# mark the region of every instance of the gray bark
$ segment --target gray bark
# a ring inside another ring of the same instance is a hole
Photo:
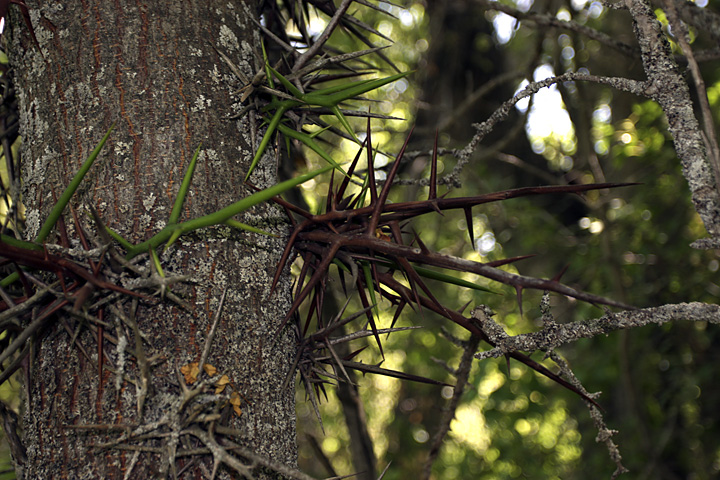
[[[251,79],[257,64],[260,37],[248,17],[254,14],[255,3],[203,0],[151,2],[77,2],[27,1],[42,56],[18,15],[12,21],[12,58],[20,104],[23,144],[24,201],[27,207],[27,239],[33,239],[53,203],[53,191],[58,195],[113,122],[115,130],[72,204],[79,210],[93,204],[106,224],[133,242],[143,241],[165,225],[188,163],[199,144],[203,148],[181,220],[211,213],[251,193],[242,182],[252,157],[248,122],[225,120],[238,106],[233,93],[240,85],[212,47],[228,55]],[[32,361],[25,397],[23,424],[27,457],[24,478],[156,478],[182,471],[179,478],[205,478],[214,466],[210,453],[173,458],[173,450],[209,447],[208,422],[191,421],[189,410],[204,398],[207,408],[224,412],[226,435],[214,434],[219,444],[231,440],[272,461],[292,466],[296,463],[294,391],[280,389],[294,358],[294,341],[287,332],[273,343],[275,331],[289,306],[289,279],[285,275],[272,297],[268,289],[284,240],[221,229],[212,229],[184,237],[162,256],[166,273],[191,275],[193,283],[171,287],[192,307],[189,313],[171,302],[141,302],[135,316],[149,366],[147,396],[142,392],[143,375],[134,331],[107,307],[105,318],[111,326],[102,345],[105,369],[98,376],[97,329],[69,318],[59,318],[49,328]],[[241,418],[226,407],[230,388],[216,398],[205,395],[183,404],[180,367],[199,360],[223,291],[227,296],[207,362],[229,377],[232,388],[244,397]],[[279,234],[287,233],[282,212],[266,205],[239,219]],[[261,188],[277,181],[274,163],[267,156],[250,179]],[[120,297],[115,306],[132,321],[131,299]],[[122,448],[96,449],[92,446],[120,440]],[[108,341],[112,337],[129,341],[125,351]],[[71,240],[78,240],[70,216],[66,217]],[[79,427],[100,425],[123,426],[116,430]],[[147,432],[144,438],[134,436],[145,424]],[[80,332],[74,344],[69,332]]]

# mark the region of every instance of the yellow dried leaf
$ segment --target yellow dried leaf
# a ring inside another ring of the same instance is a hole
[[[221,393],[230,382],[230,378],[226,375],[222,375],[218,380],[215,385],[216,386],[215,391],[216,395],[217,394]]]
[[[242,399],[240,395],[237,391],[233,391],[230,397],[230,402],[233,406],[233,410],[235,411],[236,415],[241,416],[242,412],[240,406],[242,402]]]
[[[204,364],[203,367],[204,371],[211,377],[217,374],[217,369],[213,366],[209,364]]]
[[[187,384],[191,384],[195,382],[199,373],[199,362],[193,362],[181,367],[180,370],[184,377]]]

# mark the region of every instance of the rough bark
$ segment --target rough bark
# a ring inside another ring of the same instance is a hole
[[[203,145],[183,218],[196,217],[219,209],[251,193],[242,182],[252,157],[248,121],[229,121],[224,118],[233,112],[237,82],[213,47],[228,55],[250,77],[255,67],[260,41],[249,16],[254,14],[254,2],[160,0],[151,2],[73,2],[27,1],[42,56],[19,18],[13,18],[11,51],[20,103],[23,143],[24,200],[27,206],[27,239],[32,239],[53,203],[53,192],[59,193],[113,122],[117,127],[77,196],[74,206],[94,205],[105,223],[135,243],[164,227],[188,163],[198,145]],[[296,453],[293,391],[280,389],[294,357],[294,340],[284,334],[273,344],[273,335],[288,306],[289,279],[285,277],[271,298],[269,292],[270,279],[282,248],[281,239],[215,229],[184,237],[162,257],[169,273],[192,275],[193,284],[173,287],[193,309],[189,313],[169,302],[141,302],[136,317],[145,353],[150,360],[149,389],[144,405],[139,401],[142,376],[135,357],[104,340],[104,366],[125,371],[120,380],[107,367],[99,377],[96,335],[90,329],[69,319],[66,324],[80,332],[75,344],[60,318],[38,346],[26,388],[23,424],[28,457],[24,478],[154,478],[171,472],[170,438],[150,438],[123,442],[133,448],[155,447],[152,453],[110,448],[99,451],[92,446],[117,439],[120,433],[76,428],[83,425],[113,424],[126,426],[159,424],[177,414],[180,392],[179,367],[199,359],[222,293],[228,291],[218,329],[207,361],[231,379],[232,385],[245,399],[242,417],[227,413],[228,426],[240,431],[238,443],[276,462],[294,466]],[[286,232],[280,211],[263,206],[240,220],[280,234]],[[212,470],[211,455],[182,457],[176,462],[182,478],[200,478]],[[267,157],[250,179],[259,188],[275,182],[275,166]],[[132,330],[120,325],[113,334],[124,331],[133,350],[136,344]],[[121,298],[120,310],[130,317],[130,300]],[[179,444],[185,448],[199,446],[188,437]],[[148,434],[171,430],[172,421]],[[112,314],[107,316],[108,323],[121,324]],[[77,238],[69,220],[70,238]]]
[[[649,2],[642,0],[625,0],[625,5],[633,18],[634,31],[640,47],[643,63],[647,76],[647,86],[646,93],[661,106],[667,117],[669,130],[673,138],[675,148],[683,168],[683,174],[688,182],[695,207],[711,237],[716,241],[720,231],[720,199],[711,163],[701,129],[695,116],[687,82],[681,75],[671,54],[670,46],[662,31],[660,23],[657,19]]]

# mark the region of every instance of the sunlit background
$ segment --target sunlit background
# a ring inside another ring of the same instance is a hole
[[[461,196],[532,185],[604,182],[641,182],[642,186],[589,193],[583,197],[504,201],[473,210],[474,245],[470,245],[463,213],[429,214],[410,225],[425,243],[440,252],[482,262],[531,253],[537,256],[507,269],[549,279],[568,265],[563,281],[571,286],[639,306],[688,301],[717,302],[720,295],[719,254],[689,249],[688,244],[706,233],[692,207],[660,108],[653,103],[605,88],[568,82],[550,87],[517,104],[514,113],[485,140],[460,175],[462,188],[440,187],[440,195]],[[417,127],[401,177],[407,181],[429,176],[429,154],[437,127],[442,149],[464,148],[474,131],[470,124],[485,121],[496,108],[529,83],[571,71],[642,78],[640,63],[574,31],[519,23],[507,14],[482,9],[472,2],[400,1],[376,4],[393,17],[359,5],[353,13],[395,43],[384,51],[399,70],[415,73],[368,95],[368,102],[351,106],[402,119],[372,122],[372,142],[383,151],[374,159],[379,181],[413,125]],[[589,391],[603,391],[600,401],[633,479],[713,478],[720,473],[720,391],[715,384],[720,355],[718,330],[700,323],[651,327],[584,341],[561,350]],[[517,363],[488,360],[475,363],[465,394],[432,475],[437,480],[519,478],[568,479],[609,478],[614,467],[603,446],[595,442],[596,431],[581,399]],[[406,479],[419,475],[442,411],[453,389],[414,384],[371,374],[358,379],[379,470],[391,463],[384,480]],[[446,338],[467,333],[432,316],[406,309],[397,325],[422,325],[424,329],[393,334],[384,340],[384,359],[373,342],[358,342],[353,348],[367,347],[356,359],[452,383],[446,368],[456,368],[462,351]],[[296,395],[301,468],[319,478],[353,473],[347,432],[340,403],[331,387],[321,405],[323,431],[301,386]],[[513,290],[467,273],[462,278],[491,288],[498,294],[485,294],[435,283],[433,292],[451,308],[489,304],[510,335],[538,329],[540,292],[524,292],[522,316]],[[633,44],[630,19],[596,1],[572,1],[552,4],[554,18],[601,30],[617,40]],[[558,323],[603,315],[599,308],[552,296],[553,312]],[[720,121],[720,68],[716,60],[703,65],[708,93],[716,121]],[[317,212],[328,189],[327,179],[304,183],[305,201]],[[352,159],[359,148],[354,142],[329,135],[335,159]],[[393,201],[427,197],[427,186],[396,186]],[[338,31],[330,40],[341,52],[368,48]],[[315,36],[324,30],[327,18],[310,7],[307,23]],[[503,2],[523,12],[550,8],[527,0]],[[457,162],[450,154],[439,157],[440,176],[451,173]],[[303,152],[308,169],[325,165],[313,152]],[[394,71],[387,63],[375,57],[370,61],[386,75]],[[387,303],[380,324],[388,328],[394,316]],[[364,139],[365,120],[353,119],[354,130]],[[466,103],[487,85],[495,85],[471,103]],[[332,464],[333,473],[319,460],[321,454]],[[388,44],[378,36],[371,35],[373,42]],[[288,21],[287,30],[292,34],[298,30]],[[13,395],[2,387],[3,400]],[[328,286],[340,296],[339,284]],[[347,311],[361,309],[357,301]]]
[[[686,248],[691,241],[706,234],[692,207],[659,107],[652,103],[604,88],[568,83],[547,88],[516,105],[516,113],[500,130],[511,142],[490,137],[462,173],[463,188],[450,191],[451,197],[529,185],[629,181],[644,183],[644,187],[591,193],[583,199],[554,199],[494,204],[474,212],[475,245],[470,245],[463,215],[429,216],[412,224],[424,242],[445,253],[481,261],[531,253],[539,256],[509,269],[548,278],[569,264],[564,281],[576,287],[642,306],[689,300],[718,301],[718,255]],[[450,8],[422,2],[403,2],[400,6],[378,3],[396,19],[358,8],[363,20],[396,43],[385,51],[400,71],[414,70],[416,74],[381,89],[364,108],[405,120],[373,121],[373,143],[387,153],[396,152],[415,122],[417,138],[410,142],[417,150],[430,149],[435,127],[482,86],[477,67],[487,66],[488,77],[517,72],[516,79],[491,90],[452,124],[439,132],[441,147],[462,148],[469,139],[458,125],[484,121],[494,109],[529,83],[571,71],[620,76],[642,74],[635,59],[618,58],[618,53],[577,33],[557,29],[539,34],[504,13],[467,9],[466,16],[483,20],[487,26],[464,35],[437,23],[436,14],[454,18]],[[579,343],[562,350],[590,391],[601,390],[610,428],[620,430],[617,438],[627,466],[641,478],[699,478],[720,473],[717,415],[712,410],[719,393],[701,382],[714,370],[709,355],[717,334],[701,324],[647,329]],[[585,478],[590,470],[607,479],[614,468],[580,400],[519,364],[488,361],[475,364],[469,388],[452,424],[452,431],[433,470],[433,478]],[[385,479],[401,479],[419,473],[441,411],[453,390],[405,383],[395,379],[369,375],[358,380],[380,469],[392,462]],[[456,368],[461,352],[443,337],[437,319],[407,311],[401,318],[402,325],[424,325],[424,330],[392,335],[384,341],[384,360],[371,342],[360,360],[447,381],[444,364]],[[297,408],[300,439],[313,437],[339,475],[353,472],[341,407],[331,388],[322,407],[324,434],[300,387]],[[450,305],[490,303],[510,334],[537,329],[539,293],[525,293],[521,316],[513,292],[472,274],[464,278],[496,289],[504,295],[487,295],[435,285]],[[572,1],[554,11],[555,18],[597,28],[631,44],[630,24],[597,2]],[[457,41],[470,39],[471,58],[501,60],[467,65],[467,77],[431,82],[444,71],[434,64],[438,42]],[[600,309],[553,297],[554,313],[560,322],[600,316]],[[331,475],[318,463],[318,453],[302,441],[301,465],[315,476]],[[406,181],[428,175],[428,156],[418,155],[401,173]],[[318,210],[328,186],[320,181],[304,185],[309,203]],[[708,93],[712,104],[718,105],[720,72],[715,61],[708,69]],[[396,187],[396,201],[426,195],[425,187]],[[353,158],[359,147],[347,140],[338,141],[336,158]],[[378,155],[375,164],[381,181],[391,156]],[[310,16],[310,25],[317,34],[325,27],[325,16]],[[445,155],[438,168],[447,175],[455,165],[454,157]],[[521,12],[530,12],[534,2],[508,2]],[[426,91],[427,85],[441,85],[456,91]],[[310,152],[306,159],[311,168],[322,164]],[[386,73],[393,70],[377,58],[373,62]],[[384,327],[391,325],[392,311],[383,316]],[[333,39],[351,49],[346,36]],[[435,111],[432,99],[447,103]],[[354,123],[358,132],[364,131],[364,120]],[[461,335],[461,330],[444,325],[451,333]],[[693,454],[705,460],[693,466]]]

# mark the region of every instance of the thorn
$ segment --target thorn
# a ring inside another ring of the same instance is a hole
[[[517,296],[517,300],[519,308],[520,313],[521,317],[523,315],[522,298],[522,286],[518,285],[515,286]]]
[[[368,226],[367,233],[371,235],[373,234],[378,225],[382,211],[386,204],[390,189],[397,173],[408,144],[414,130],[414,125],[410,130],[410,131],[387,176],[383,187],[378,198],[376,200],[372,214],[370,218],[370,222]]]
[[[398,245],[403,245],[402,236],[401,230],[399,225],[398,222],[394,221],[389,224],[393,239]]]
[[[355,197],[354,195],[351,195],[344,198],[339,202],[337,206],[337,210],[346,210],[351,203]]]
[[[417,243],[423,254],[429,254],[431,253],[429,249],[427,247],[422,241],[417,233],[418,232],[413,231],[414,237],[417,242]]]
[[[367,346],[364,346],[357,350],[348,354],[348,355],[343,358],[345,360],[350,360],[356,356],[367,348]]]
[[[461,307],[458,311],[459,314],[463,314],[463,313],[468,306],[469,306],[472,301],[471,299],[470,301],[469,301]]]
[[[444,216],[444,214],[437,204],[437,199],[434,199],[429,201],[429,205],[439,214],[443,216]]]
[[[336,199],[333,193],[333,185],[335,168],[331,172],[331,176],[329,181],[328,192],[326,202],[326,213],[331,211],[335,211],[336,207]]]
[[[350,180],[357,165],[359,159],[363,151],[363,149],[368,139],[366,138],[350,166],[347,170],[347,174],[344,178],[338,190],[337,195],[339,198],[343,198],[348,185]]]
[[[567,270],[569,268],[569,264],[566,264],[561,270],[559,273],[554,276],[551,280],[553,282],[557,282],[559,283],[561,278]]]
[[[391,323],[390,329],[394,328],[395,325],[404,307],[407,303],[405,300],[401,299],[400,302],[396,308],[395,311],[392,322]],[[389,338],[390,333],[389,331],[385,339]]]
[[[471,246],[475,249],[475,243],[473,226],[472,215],[472,208],[468,207],[464,209],[466,223],[471,242]]]
[[[526,255],[513,257],[505,259],[498,260],[491,262],[483,264],[492,267],[497,267],[505,265],[536,256],[534,253],[530,255]]]

